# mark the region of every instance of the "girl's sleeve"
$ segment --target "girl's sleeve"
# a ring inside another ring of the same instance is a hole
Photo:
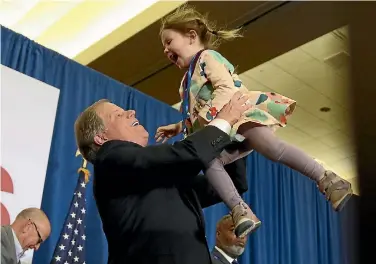
[[[210,82],[213,89],[211,100],[209,103],[209,112],[201,113],[200,116],[204,118],[208,121],[216,116],[216,115],[230,99],[237,90],[232,76],[234,69],[233,65],[226,60],[223,56],[216,52],[212,51],[204,51],[201,56],[200,61],[200,66],[201,74]]]

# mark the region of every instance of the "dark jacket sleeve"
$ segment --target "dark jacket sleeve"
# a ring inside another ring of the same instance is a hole
[[[228,135],[217,128],[212,126],[207,127],[191,135],[184,140],[176,142],[173,145],[165,144],[143,147],[133,144],[125,142],[121,142],[102,154],[98,155],[97,160],[94,165],[94,171],[102,171],[101,175],[115,174],[117,177],[107,181],[112,181],[119,185],[135,188],[142,186],[152,187],[158,185],[172,184],[180,178],[188,175],[195,176],[211,161],[220,154],[220,153],[231,141]]]
[[[201,204],[202,208],[208,207],[217,203],[222,202],[221,198],[217,194],[204,175],[198,175],[194,184],[194,189],[196,193]],[[246,172],[246,157],[245,157],[225,166],[225,168],[230,177],[239,193],[239,194],[243,194],[248,190],[248,186]]]

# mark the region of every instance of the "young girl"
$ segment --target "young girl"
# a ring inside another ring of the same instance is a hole
[[[260,226],[261,222],[242,199],[238,193],[223,166],[249,154],[253,149],[271,160],[284,164],[308,177],[317,183],[319,189],[331,203],[335,211],[340,211],[352,194],[351,184],[331,171],[327,171],[317,162],[301,150],[277,138],[274,134],[275,128],[286,126],[286,119],[295,110],[296,102],[281,95],[271,92],[250,91],[244,85],[234,70],[234,66],[220,54],[212,49],[217,48],[222,40],[230,40],[240,36],[239,30],[228,31],[215,29],[213,25],[203,16],[194,9],[185,5],[163,20],[160,34],[166,56],[178,67],[187,71],[181,83],[180,92],[182,103],[183,122],[158,128],[156,135],[157,142],[162,140],[164,141],[182,132],[186,135],[198,130],[210,122],[230,99],[235,92],[239,90],[250,97],[249,102],[253,107],[244,113],[243,118],[233,126],[232,135],[239,134],[245,138],[240,149],[229,151],[224,151],[219,158],[211,162],[205,172],[206,177],[221,198],[231,211],[234,222],[236,235],[242,237],[255,230]]]

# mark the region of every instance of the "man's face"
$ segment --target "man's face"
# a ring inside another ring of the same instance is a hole
[[[148,133],[143,126],[139,124],[138,120],[136,118],[134,110],[125,110],[114,104],[107,102],[105,102],[97,106],[96,111],[99,116],[104,121],[105,131],[102,133],[97,135],[94,140],[98,145],[102,145],[105,142],[109,140],[121,140],[126,141],[133,142],[142,146],[146,146],[148,142]]]
[[[49,237],[51,230],[49,221],[44,221],[40,219],[32,220],[34,219],[28,219],[23,223],[25,223],[22,232],[23,239],[20,242],[22,247],[24,251],[31,249],[38,250],[41,244],[42,243]]]
[[[227,254],[231,257],[236,258],[240,256],[244,251],[247,240],[247,237],[241,238],[237,238],[234,232],[234,225],[232,219],[233,218],[227,218],[226,220],[222,221],[219,225],[217,229],[216,240],[217,238],[217,246],[219,247]]]

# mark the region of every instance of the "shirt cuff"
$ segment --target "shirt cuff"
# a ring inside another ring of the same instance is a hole
[[[213,120],[207,125],[218,127],[217,128],[221,130],[225,133],[229,135],[231,131],[231,126],[226,120],[222,119],[217,119],[217,118]]]

